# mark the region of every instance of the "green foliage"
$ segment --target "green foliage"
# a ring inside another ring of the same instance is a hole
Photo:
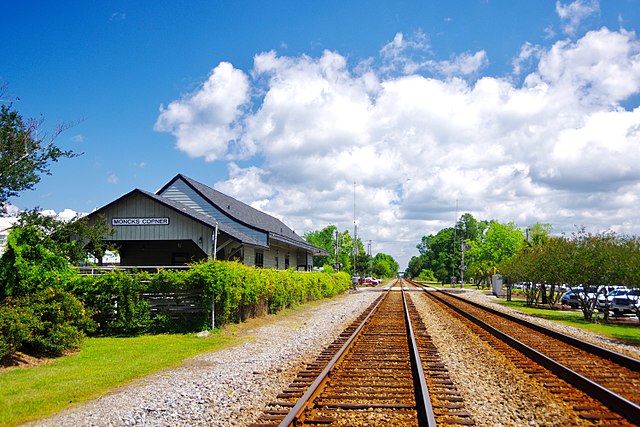
[[[7,352],[22,349],[29,352],[58,354],[68,349],[79,345],[85,333],[93,330],[94,326],[83,306],[75,296],[65,290],[76,274],[65,258],[61,253],[65,243],[56,240],[48,225],[53,224],[47,218],[39,216],[34,210],[23,214],[8,236],[6,250],[0,261],[0,329],[3,333],[0,342],[0,356],[5,356]]]
[[[350,285],[349,275],[345,273],[297,272],[290,269],[285,271],[250,267],[234,262],[213,261],[194,265],[187,273],[191,286],[202,287],[204,304],[209,308],[213,297],[215,313],[216,325],[240,321],[249,316],[261,315],[265,312],[275,313],[283,308],[293,306],[308,301],[333,296],[347,289]]]
[[[45,134],[38,131],[41,123],[32,119],[25,120],[18,112],[12,110],[12,105],[0,105],[0,204],[4,204],[10,197],[16,196],[26,190],[34,188],[44,174],[50,174],[49,164],[65,157],[76,157],[75,153],[61,149],[54,144],[55,137],[63,130],[62,126],[56,130],[50,138],[38,136]]]
[[[146,332],[153,326],[148,301],[143,298],[142,293],[149,288],[148,282],[149,276],[145,273],[128,274],[122,271],[115,271],[108,274],[97,276],[78,276],[70,285],[70,289],[94,312],[93,319],[99,326],[98,333],[109,335],[133,335]]]
[[[560,294],[555,291],[561,284],[566,284],[573,288],[588,287],[590,292],[599,292],[604,285],[622,285],[632,288],[640,286],[640,241],[634,237],[621,237],[612,232],[593,234],[581,229],[570,237],[551,237],[536,245],[524,247],[512,258],[502,265],[503,272],[514,281],[539,283],[548,285],[551,289],[548,294],[543,286],[540,291],[534,287],[527,288],[527,303],[532,304],[540,302],[551,304],[556,303]],[[593,315],[595,300],[584,297],[578,292],[578,301],[585,320],[590,320]]]
[[[50,287],[23,297],[6,299],[0,307],[0,335],[5,345],[0,345],[4,349],[0,356],[6,356],[7,345],[11,351],[21,350],[32,353],[60,354],[66,350],[79,346],[87,331],[92,331],[96,326],[91,320],[82,303],[71,294],[62,290]]]
[[[17,351],[30,336],[30,325],[36,322],[36,320],[31,313],[14,304],[2,304],[0,307],[0,360],[12,352]]]
[[[18,297],[27,295],[40,290],[48,286],[59,288],[63,287],[65,282],[75,274],[65,259],[56,253],[46,234],[35,226],[13,227],[6,241],[6,251],[0,259],[0,300],[10,296]]]
[[[193,265],[191,269],[177,271],[163,270],[153,276],[144,272],[126,272],[117,270],[97,276],[78,275],[36,239],[29,253],[21,228],[12,236],[24,244],[9,246],[15,249],[9,258],[18,266],[11,271],[18,280],[10,286],[5,284],[2,289],[5,297],[0,306],[0,357],[20,348],[33,352],[59,353],[79,345],[86,332],[102,335],[133,335],[151,332],[181,331],[199,329],[209,324],[212,302],[215,310],[216,327],[269,313],[309,301],[333,296],[349,288],[351,279],[345,272],[331,274],[318,272],[304,273],[247,267],[236,262],[204,262]],[[190,290],[201,291],[202,306],[208,310],[203,317],[190,324],[174,319],[168,311],[151,314],[147,294],[170,294]],[[32,261],[38,259],[50,268],[40,268]]]
[[[434,274],[434,272],[428,269],[424,269],[426,270],[422,270],[418,277],[419,282],[420,281],[431,282],[436,282],[437,280]]]
[[[70,293],[51,287],[40,292],[30,295],[24,299],[22,308],[31,314],[37,321],[31,325],[30,337],[24,342],[24,346],[36,353],[50,353],[59,354],[68,349],[78,347],[81,343],[85,333],[93,330],[95,326],[88,316],[83,304]]]
[[[378,277],[391,278],[397,276],[399,269],[399,265],[391,255],[386,254],[382,253],[378,253],[373,257],[372,262],[372,272],[373,276]]]
[[[318,256],[314,257],[314,266],[320,268],[326,265],[337,266],[338,263],[340,268],[333,267],[340,271],[345,271],[352,272],[353,268],[352,264],[353,260],[354,240],[348,230],[338,233],[338,256],[336,260],[336,239],[335,235],[337,227],[333,225],[329,225],[323,229],[305,233],[304,237],[307,242],[319,248],[326,250],[330,254],[327,256]]]
[[[441,230],[435,235],[423,236],[420,243],[417,247],[421,255],[411,258],[407,270],[408,277],[416,277],[425,269],[429,269],[435,272],[438,281],[445,283],[449,283],[449,278],[457,268],[454,255],[454,244],[455,230],[452,228],[446,228]],[[459,259],[457,264],[459,265]]]
[[[502,224],[496,221],[490,221],[486,230],[482,237],[476,240],[467,242],[471,248],[466,253],[465,261],[469,267],[469,273],[476,277],[477,281],[483,281],[490,284],[492,274],[500,273],[500,264],[513,257],[518,250],[524,246],[525,242],[525,237],[514,223]]]
[[[421,243],[417,245],[420,255],[412,258],[409,263],[406,274],[410,277],[417,277],[425,269],[433,271],[437,280],[447,284],[452,276],[460,277],[461,273],[462,249],[465,248],[465,253],[466,278],[473,277],[477,282],[490,280],[490,276],[499,272],[501,263],[514,255],[525,242],[525,236],[514,223],[502,224],[496,221],[478,221],[471,215],[467,213],[462,215],[453,228],[444,228],[434,235],[422,236]],[[543,240],[548,229],[541,225],[532,227],[532,237],[537,240]]]
[[[149,332],[183,331],[210,327],[212,301],[216,326],[245,320],[249,317],[256,317],[309,301],[333,296],[349,288],[351,279],[347,273],[299,272],[248,267],[236,262],[213,261],[196,263],[188,270],[171,271],[163,270],[152,276],[145,273],[128,273],[116,271],[96,277],[80,276],[72,282],[71,289],[93,312],[93,318],[99,325],[98,334],[117,334],[128,335]],[[178,292],[187,290],[201,290],[201,302],[208,312],[193,325],[177,323],[170,318],[169,313],[161,312],[152,317],[144,294],[153,293],[157,294]]]

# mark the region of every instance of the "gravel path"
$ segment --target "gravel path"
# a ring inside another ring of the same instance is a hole
[[[239,335],[245,339],[238,346],[188,359],[180,368],[160,372],[118,389],[96,400],[78,405],[28,426],[243,426],[256,420],[267,403],[288,385],[305,363],[311,361],[363,310],[381,294],[364,289],[259,321],[260,326],[239,328]],[[524,377],[513,375],[512,362],[495,354],[485,342],[470,335],[466,328],[444,316],[438,308],[414,298],[416,304],[422,312],[425,323],[455,381],[478,425],[499,426],[580,425],[563,405],[552,400],[544,388]],[[614,342],[577,329],[535,319],[539,323],[553,324],[555,328],[631,355],[640,359],[640,348],[619,345]],[[465,296],[505,311],[514,311],[495,303],[496,298],[479,291],[465,291]]]
[[[356,316],[372,303],[380,293],[360,291],[300,308],[285,315],[273,316],[254,329],[244,330],[247,339],[240,345],[220,351],[203,354],[187,360],[181,368],[163,371],[116,390],[105,396],[61,412],[47,419],[28,424],[34,426],[243,426],[255,420],[269,402],[291,382],[298,370],[332,342]]]

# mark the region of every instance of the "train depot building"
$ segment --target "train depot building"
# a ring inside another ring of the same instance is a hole
[[[156,193],[135,189],[88,215],[89,223],[94,224],[98,221],[105,221],[113,231],[112,235],[103,237],[117,245],[121,265],[142,267],[177,266],[208,259],[236,260],[248,266],[309,271],[313,266],[313,256],[328,255],[326,251],[309,244],[280,220],[179,173]]]

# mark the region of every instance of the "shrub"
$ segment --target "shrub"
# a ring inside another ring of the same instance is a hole
[[[23,350],[30,353],[60,354],[66,350],[78,347],[87,332],[93,331],[96,327],[82,304],[72,295],[65,291],[50,287],[46,289],[21,298],[7,299],[0,309],[0,328],[2,339],[6,345],[0,345],[2,351],[7,352],[7,345],[10,351]]]
[[[50,353],[59,354],[66,350],[77,347],[81,344],[86,332],[90,332],[95,329],[95,325],[88,315],[82,303],[70,293],[50,287],[43,291],[36,293],[25,298],[23,308],[30,311],[36,320],[31,326],[30,337],[25,341],[24,346],[28,347],[37,353]]]
[[[93,312],[93,318],[99,325],[99,334],[127,334],[200,329],[210,327],[211,307],[213,301],[216,327],[268,313],[275,313],[282,309],[312,300],[333,296],[349,288],[351,284],[348,273],[298,272],[248,267],[236,262],[212,261],[196,263],[188,270],[162,270],[154,276],[143,273],[127,273],[119,271],[94,277],[86,276],[75,279],[70,288]],[[191,320],[191,324],[185,320],[178,324],[168,311],[156,312],[152,318],[144,294],[155,293],[172,293],[199,289],[206,313],[201,319]]]
[[[93,312],[93,319],[99,326],[98,333],[112,335],[132,335],[147,332],[152,323],[148,302],[141,296],[148,286],[149,277],[146,273],[130,274],[120,271],[115,271],[99,276],[79,276],[71,284],[70,288]]]
[[[30,334],[30,327],[35,321],[31,312],[16,306],[14,300],[8,299],[4,304],[0,306],[0,360],[11,352],[16,351],[22,346],[22,343],[28,339]]]
[[[433,271],[429,269],[423,269],[420,273],[417,279],[421,281],[432,282],[437,282],[437,280]]]

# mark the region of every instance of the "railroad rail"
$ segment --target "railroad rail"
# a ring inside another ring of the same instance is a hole
[[[390,287],[312,363],[298,373],[297,378],[269,405],[259,420],[249,427],[306,425],[343,426],[375,425],[432,426],[445,422],[450,425],[474,425],[473,419],[464,410],[463,399],[457,392],[414,306],[406,296],[404,286]]]
[[[427,291],[428,295],[442,303],[480,328],[495,339],[505,343],[528,358],[523,360],[517,356],[510,356],[522,369],[541,382],[551,391],[571,403],[582,418],[592,420],[596,423],[610,423],[614,425],[640,425],[640,361],[527,321],[490,308],[445,291]],[[494,348],[502,347],[500,342],[492,342]]]

